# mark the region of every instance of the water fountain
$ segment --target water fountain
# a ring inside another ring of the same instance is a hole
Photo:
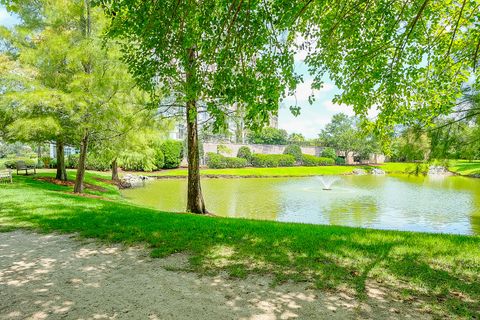
[[[331,187],[338,179],[337,177],[326,177],[322,176],[319,178],[323,186],[322,190],[332,190]]]

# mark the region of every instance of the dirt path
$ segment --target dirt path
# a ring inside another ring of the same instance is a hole
[[[200,277],[195,274],[167,270],[186,263],[186,255],[177,255],[164,259],[150,259],[147,251],[140,248],[126,248],[119,246],[104,246],[91,241],[78,241],[65,235],[42,235],[21,231],[0,233],[0,319],[210,319],[354,319],[373,318],[377,319],[428,318],[426,314],[415,313],[414,308],[386,299],[381,289],[372,289],[367,300],[361,303],[344,294],[326,294],[299,284],[287,284],[271,288],[267,277],[249,277],[244,280],[233,280],[224,276]]]

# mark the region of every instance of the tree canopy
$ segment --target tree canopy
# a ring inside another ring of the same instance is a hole
[[[342,91],[335,100],[353,106],[358,116],[366,116],[369,110],[378,109],[379,113],[376,119],[378,129],[384,127],[391,128],[394,123],[431,122],[436,115],[448,112],[453,107],[460,96],[462,87],[469,78],[473,78],[477,87],[480,40],[478,1],[472,0],[454,1],[430,0],[398,1],[381,0],[377,1],[308,1],[303,5],[299,29],[306,41],[301,44],[309,51],[306,62],[315,76],[314,86],[319,86],[327,73]]]

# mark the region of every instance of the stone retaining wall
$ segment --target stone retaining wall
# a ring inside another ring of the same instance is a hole
[[[251,144],[243,144],[221,143],[204,143],[203,145],[204,153],[212,152],[217,153],[217,149],[218,145],[222,145],[230,152],[221,152],[221,154],[225,156],[236,157],[239,149],[243,146],[247,146],[253,153],[262,154],[283,154],[283,153],[287,145],[273,145]],[[324,148],[322,147],[301,147],[302,153],[316,156],[320,156]]]

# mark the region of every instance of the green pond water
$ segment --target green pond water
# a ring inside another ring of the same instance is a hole
[[[336,176],[331,191],[323,190],[325,182],[331,182],[328,177],[284,178],[202,179],[202,187],[207,207],[210,212],[220,216],[318,224],[326,224],[385,229],[480,235],[480,179],[467,178],[458,176],[448,177],[381,176],[365,175],[367,176]],[[143,188],[123,190],[123,196],[136,203],[166,211],[184,211],[186,206],[186,179],[162,179],[150,182]]]

